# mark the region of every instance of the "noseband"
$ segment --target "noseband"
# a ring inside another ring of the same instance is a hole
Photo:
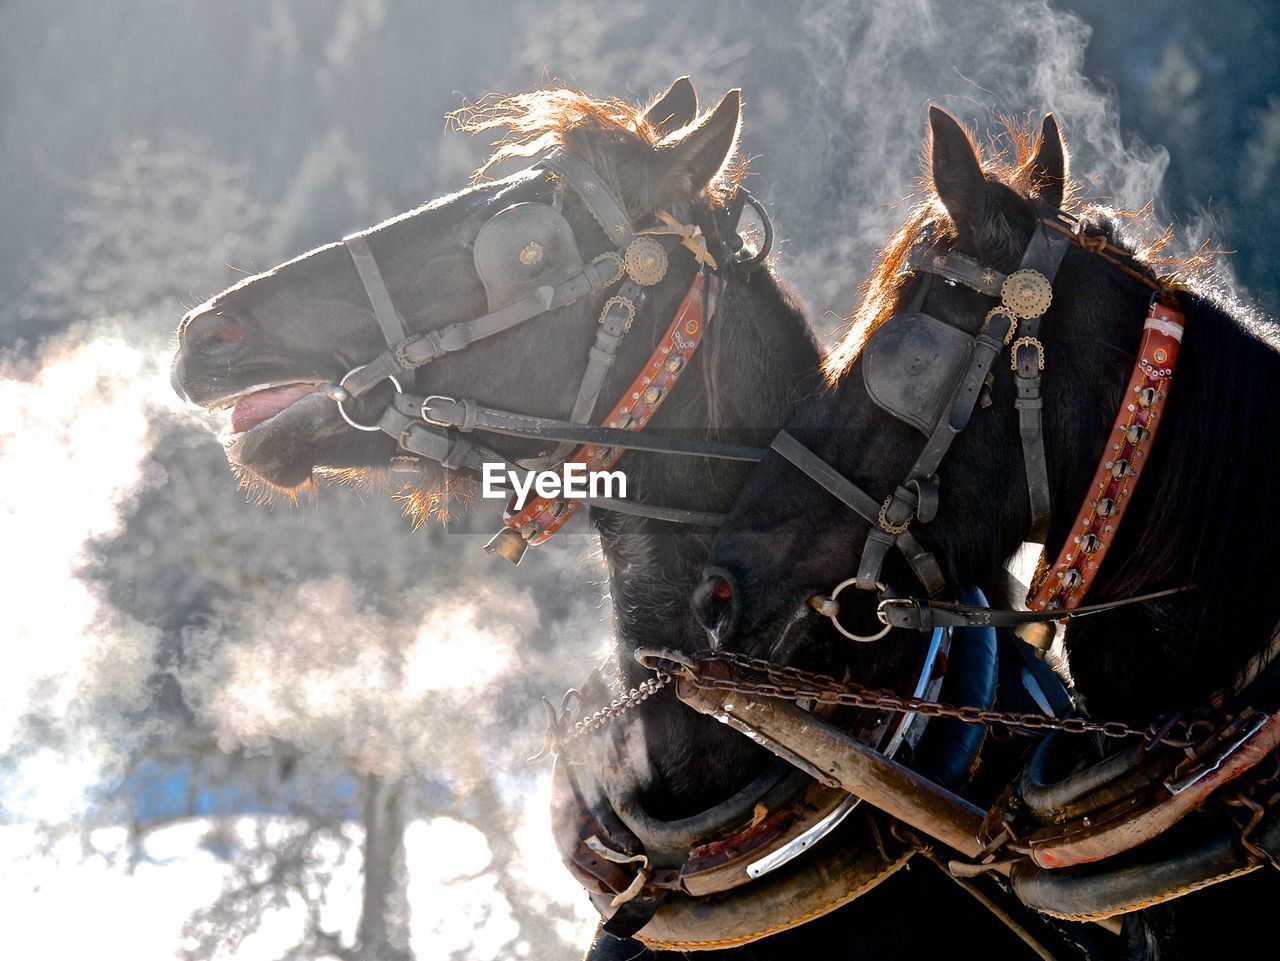
[[[562,147],[536,164],[559,178],[553,203],[515,203],[494,214],[478,232],[473,249],[475,269],[486,290],[489,313],[423,333],[410,333],[397,310],[364,234],[344,238],[387,346],[376,358],[349,371],[338,384],[323,388],[353,429],[384,432],[398,440],[393,469],[419,473],[423,461],[479,472],[485,462],[529,470],[578,461],[591,470],[608,469],[628,449],[746,461],[758,461],[764,451],[748,447],[657,436],[636,437],[667,397],[697,349],[727,275],[710,255],[701,232],[659,212],[656,226],[638,230],[602,177]],[[613,288],[600,313],[595,338],[568,419],[558,420],[480,406],[474,399],[409,395],[401,382],[434,360],[592,295]],[[694,253],[695,275],[666,333],[639,374],[599,428],[587,425],[623,339],[653,288],[666,278],[669,253],[682,246]],[[773,232],[763,207],[739,186],[723,211],[716,211],[717,234],[728,237],[725,260],[745,272],[757,268],[767,256]],[[562,527],[582,501],[563,498],[533,498],[487,546],[517,563],[528,544],[540,544]],[[589,261],[584,260],[573,230],[561,212],[566,186],[581,199],[613,248]],[[671,522],[717,527],[724,515],[604,498],[586,498],[586,503]],[[473,431],[555,442],[551,452],[511,464],[505,457],[469,438]],[[385,381],[396,390],[392,400],[374,423],[355,420],[346,406]],[[758,213],[766,233],[760,251],[746,252],[735,228],[746,204]]]
[[[1016,272],[1007,275],[956,253],[919,245],[908,254],[907,269],[925,275],[907,311],[890,317],[868,340],[861,357],[865,388],[876,406],[926,435],[926,443],[903,481],[880,503],[783,430],[770,447],[871,524],[856,574],[810,602],[847,636],[860,641],[878,640],[894,626],[928,630],[938,626],[1043,624],[1164,596],[1168,591],[1085,607],[1079,607],[1119,526],[1168,397],[1184,320],[1163,286],[1113,260],[1110,253],[1129,254],[1084,236],[1081,225],[1062,226],[1067,216],[1036,201],[1036,228]],[[981,400],[987,406],[992,364],[1009,344],[1031,517],[1027,541],[1045,543],[1051,507],[1042,420],[1041,378],[1046,354],[1038,336],[1040,323],[1053,298],[1053,282],[1066,251],[1073,241],[1155,288],[1136,364],[1119,413],[1075,526],[1049,572],[1027,600],[1032,612],[991,610],[913,598],[884,599],[877,613],[885,629],[871,636],[854,635],[839,624],[837,595],[848,587],[887,593],[881,573],[889,548],[898,548],[931,598],[948,588],[940,564],[912,533],[914,523],[928,523],[938,515],[939,467]],[[933,278],[964,286],[998,300],[974,337],[922,311]]]

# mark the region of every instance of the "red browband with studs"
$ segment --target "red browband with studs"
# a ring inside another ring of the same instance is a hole
[[[1114,538],[1145,465],[1145,459],[1155,437],[1169,393],[1184,328],[1184,317],[1177,309],[1156,300],[1147,315],[1138,357],[1122,404],[1087,495],[1066,542],[1055,562],[1028,598],[1027,607],[1034,611],[1069,609],[1079,606],[1092,584]]]
[[[707,321],[714,313],[719,281],[715,276],[698,271],[695,276],[667,331],[634,381],[603,421],[605,427],[638,431],[644,428],[665,400],[687,366],[702,338]],[[519,533],[530,545],[539,545],[558,531],[580,506],[580,500],[536,497],[528,500],[522,510],[504,520],[504,526]],[[588,472],[607,470],[619,460],[625,449],[583,444],[565,462],[584,463]]]

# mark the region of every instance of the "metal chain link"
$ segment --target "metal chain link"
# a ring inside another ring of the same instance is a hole
[[[1095,733],[1108,738],[1139,737],[1163,743],[1171,732],[1160,732],[1158,724],[1137,728],[1118,721],[1097,722],[1078,717],[1057,718],[1041,714],[987,710],[970,706],[953,706],[944,703],[862,686],[856,683],[728,651],[714,650],[691,656],[672,651],[646,653],[642,662],[656,668],[650,661],[662,662],[662,672],[667,675],[680,674],[696,687],[796,701],[809,700],[876,711],[916,714],[927,717],[953,718],[969,724],[994,725],[1027,734],[1056,731],[1072,734]]]
[[[646,700],[672,681],[672,674],[658,670],[654,677],[648,679],[630,690],[626,695],[616,698],[608,705],[576,721],[573,726],[571,737],[579,737],[607,724],[612,720]]]

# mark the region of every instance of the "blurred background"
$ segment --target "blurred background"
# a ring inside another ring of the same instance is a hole
[[[171,335],[184,310],[242,276],[463,186],[489,144],[445,130],[444,113],[468,100],[557,81],[641,102],[688,73],[707,105],[741,85],[751,190],[769,205],[779,236],[775,265],[828,333],[837,327],[918,173],[926,103],[941,103],[983,133],[1000,118],[1057,113],[1087,195],[1136,209],[1151,201],[1184,252],[1205,240],[1231,251],[1223,276],[1241,296],[1275,312],[1280,241],[1280,25],[1267,2],[968,0],[513,2],[416,0],[0,0],[0,637],[0,909],[9,945],[56,957],[311,959],[567,959],[581,956],[593,914],[552,851],[546,815],[548,766],[523,762],[540,744],[539,698],[578,683],[610,651],[610,612],[601,563],[582,522],[514,568],[479,551],[497,507],[414,531],[390,497],[329,486],[296,507],[247,504],[202,416],[179,406],[165,379]]]

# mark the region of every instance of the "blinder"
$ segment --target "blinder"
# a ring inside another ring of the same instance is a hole
[[[486,290],[489,311],[494,311],[513,303],[543,286],[556,284],[582,269],[585,265],[572,228],[559,210],[545,203],[523,202],[506,207],[489,218],[476,236],[473,247],[474,267]]]
[[[863,349],[862,372],[867,393],[883,411],[929,436],[947,411],[955,387],[973,350],[973,338],[963,331],[925,313],[911,312],[895,316],[875,331]]]

